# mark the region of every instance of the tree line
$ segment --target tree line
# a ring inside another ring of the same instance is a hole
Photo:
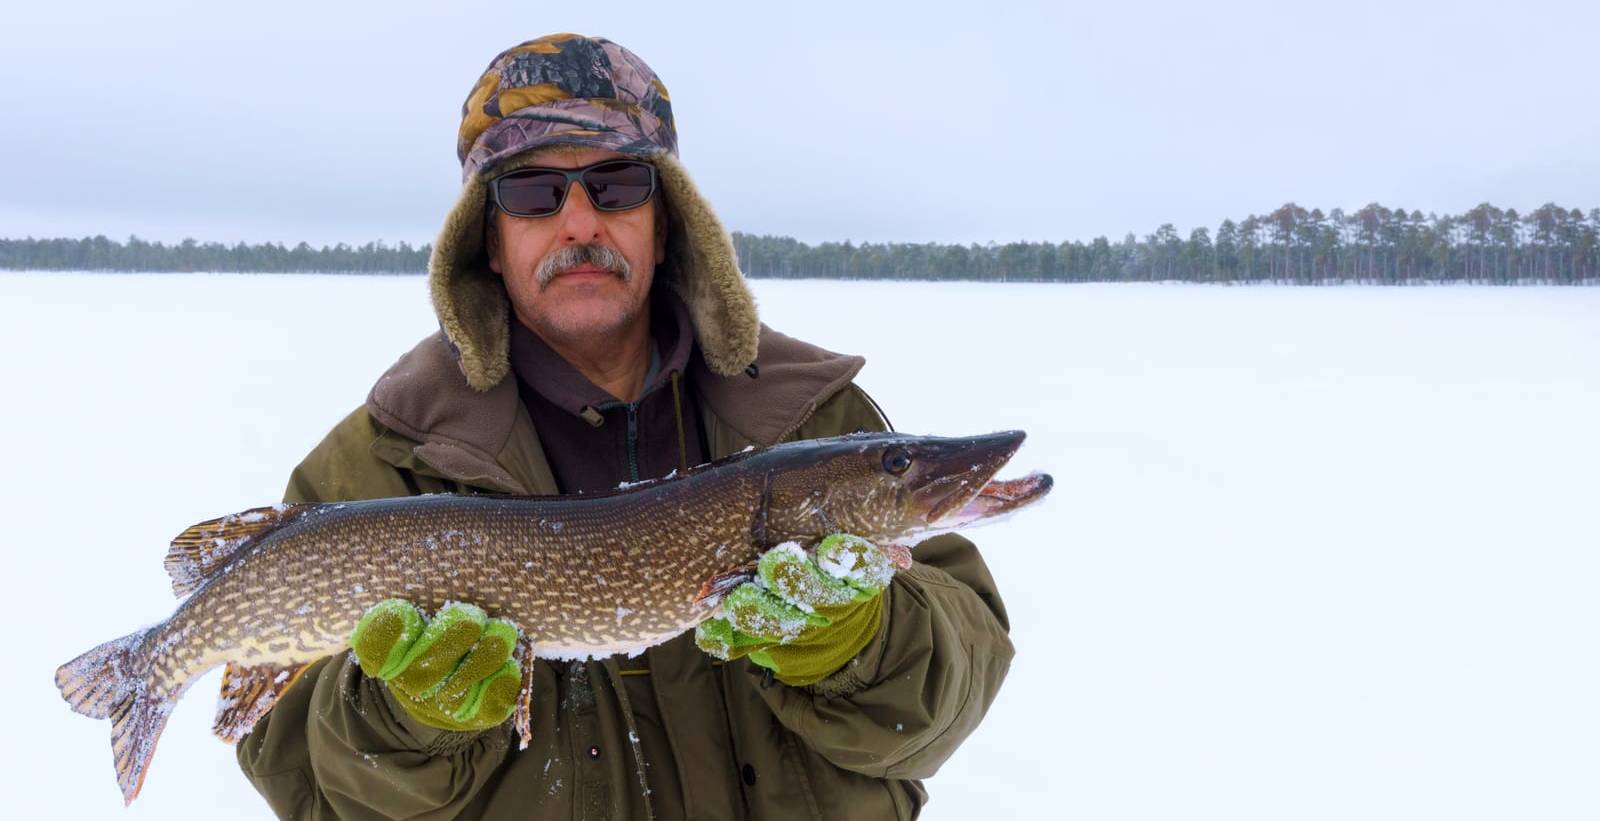
[[[142,272],[207,272],[408,274],[425,272],[431,248],[427,243],[416,248],[403,241],[393,247],[380,240],[353,247],[344,243],[316,248],[303,241],[290,248],[281,243],[246,244],[242,242],[231,245],[185,239],[171,246],[130,236],[126,243],[114,241],[102,235],[90,238],[0,239],[0,269]]]
[[[1141,239],[1131,233],[1116,244],[1103,237],[1087,241],[970,244],[826,242],[813,246],[785,236],[732,234],[742,267],[751,277],[1068,282],[1174,281],[1303,284],[1350,283],[1397,284],[1416,282],[1600,284],[1600,207],[1587,212],[1547,204],[1525,214],[1484,203],[1463,214],[1441,216],[1371,204],[1355,211],[1310,209],[1289,203],[1268,214],[1221,222],[1215,232],[1197,227],[1184,239],[1170,223]],[[354,247],[344,244],[315,248],[303,242],[291,248],[278,243],[228,245],[187,239],[173,246],[132,237],[125,244],[98,236],[80,239],[0,239],[0,269],[126,271],[402,274],[425,272],[431,246],[373,242]]]
[[[1371,204],[1356,211],[1309,209],[1289,203],[1268,214],[1223,221],[1214,233],[1202,226],[1184,237],[1169,223],[1140,239],[1131,233],[1115,244],[1104,237],[1082,241],[969,245],[826,242],[813,247],[787,237],[733,235],[744,270],[755,277],[1081,282],[1173,281],[1304,284],[1345,283],[1398,284],[1417,282],[1600,284],[1600,207],[1587,212],[1547,204],[1526,214],[1484,203],[1460,215],[1441,216]]]

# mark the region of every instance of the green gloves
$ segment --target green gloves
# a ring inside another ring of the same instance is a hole
[[[775,678],[791,686],[812,684],[835,672],[864,648],[876,634],[882,621],[882,594],[896,568],[888,553],[868,540],[848,534],[834,534],[825,538],[810,557],[795,543],[778,545],[759,559],[756,581],[736,586],[722,601],[722,616],[705,621],[696,629],[696,643],[703,651],[727,661],[748,655],[751,661],[772,671]]]
[[[401,599],[386,599],[369,609],[354,628],[350,644],[365,675],[386,681],[395,700],[417,721],[435,728],[454,731],[473,731],[491,728],[507,720],[516,709],[521,686],[521,667],[513,656],[519,632],[509,621],[489,619],[477,606],[460,603],[446,604],[430,622],[415,605]]]

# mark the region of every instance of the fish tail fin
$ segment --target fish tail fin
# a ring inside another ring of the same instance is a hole
[[[55,682],[63,697],[75,712],[97,719],[110,718],[116,704],[122,701],[142,680],[145,666],[138,657],[137,648],[146,633],[142,631],[103,643],[58,668],[55,675]]]
[[[151,684],[148,659],[140,650],[147,631],[132,634],[101,644],[58,668],[54,681],[73,711],[94,718],[112,720],[112,745],[118,781],[126,804],[138,795],[149,763],[172,706]]]

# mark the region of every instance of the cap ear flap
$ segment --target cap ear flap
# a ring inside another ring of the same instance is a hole
[[[509,374],[509,301],[501,278],[491,268],[484,244],[487,188],[481,177],[475,174],[465,182],[436,240],[429,263],[429,287],[433,305],[443,331],[458,351],[460,367],[469,385],[480,392],[490,390]]]
[[[739,268],[737,254],[731,238],[675,156],[663,152],[650,158],[656,164],[667,213],[667,238],[663,260],[667,280],[683,300],[692,318],[705,362],[712,372],[726,377],[740,374],[756,360],[760,327],[755,301]]]

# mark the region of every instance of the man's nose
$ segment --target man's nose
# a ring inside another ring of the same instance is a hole
[[[601,223],[598,210],[594,207],[583,184],[575,181],[571,183],[560,212],[562,235],[565,240],[580,243],[589,242],[599,237]]]

